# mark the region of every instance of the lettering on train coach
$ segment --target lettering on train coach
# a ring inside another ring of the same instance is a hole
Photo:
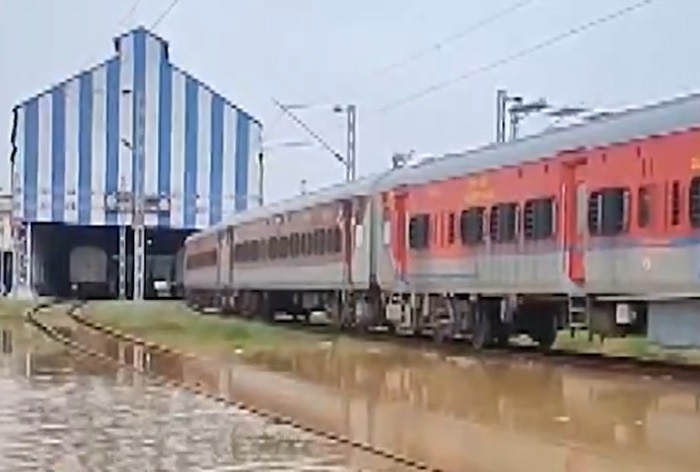
[[[690,166],[692,171],[700,171],[700,157],[692,157],[691,160]]]
[[[491,201],[494,199],[494,193],[491,187],[491,185],[487,177],[483,176],[468,179],[465,185],[464,203],[468,205],[473,205]]]

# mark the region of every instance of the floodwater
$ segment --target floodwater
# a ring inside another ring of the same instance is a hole
[[[337,428],[353,436],[448,470],[527,471],[577,472],[700,471],[700,385],[685,384],[668,379],[643,377],[630,374],[608,374],[579,368],[524,361],[479,360],[462,357],[447,358],[425,351],[410,350],[386,344],[361,344],[349,340],[283,351],[252,355],[250,361],[292,379],[299,392],[304,391],[307,399],[303,404],[307,414],[331,416]]]
[[[688,472],[700,470],[700,385],[627,374],[610,375],[584,369],[523,361],[480,360],[466,357],[445,358],[434,353],[381,344],[352,341],[321,342],[247,355],[224,363],[147,351],[79,329],[70,332],[74,339],[128,363],[229,398],[286,416],[319,430],[337,433],[451,472],[634,472],[649,471]],[[17,357],[0,385],[0,456],[14,460],[12,470],[20,470],[18,461],[31,461],[50,470],[61,470],[53,465],[72,456],[93,462],[81,468],[69,462],[64,470],[115,470],[289,470],[404,470],[408,469],[261,421],[199,397],[153,385],[137,374],[94,372],[55,354],[44,360],[35,355],[28,377],[22,359]],[[216,468],[216,464],[243,463],[239,468]]]
[[[26,339],[30,327],[16,323],[10,326],[0,324],[0,470],[5,471],[190,471],[194,470],[225,471],[332,471],[358,470],[347,450],[284,426],[265,421],[236,409],[181,390],[157,385],[143,376],[124,369],[113,369],[69,355],[56,344],[47,341],[29,343]]]

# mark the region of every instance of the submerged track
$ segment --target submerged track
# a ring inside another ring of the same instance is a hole
[[[82,301],[69,301],[58,299],[39,303],[24,313],[26,321],[52,340],[63,345],[75,354],[119,367],[126,368],[139,374],[145,375],[159,384],[184,390],[200,395],[281,425],[285,425],[334,443],[350,447],[414,470],[441,472],[441,469],[434,468],[422,463],[335,433],[319,430],[302,424],[291,418],[281,416],[254,406],[235,401],[222,395],[208,391],[200,385],[190,385],[147,370],[143,371],[132,365],[113,358],[103,353],[89,348],[68,337],[59,330],[39,321],[36,316],[40,311],[49,309],[59,304],[68,304],[65,314],[77,324],[115,339],[143,347],[147,355],[153,352],[189,357],[193,356],[159,344],[148,342],[85,318],[77,313],[86,303]]]

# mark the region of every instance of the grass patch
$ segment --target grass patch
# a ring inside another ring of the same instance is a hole
[[[9,318],[21,318],[24,314],[24,312],[33,306],[36,302],[29,300],[19,300],[4,298],[0,298],[0,319]]]
[[[181,302],[163,302],[153,301],[137,303],[136,302],[114,302],[91,303],[85,310],[86,314],[97,321],[114,327],[142,338],[186,351],[199,352],[205,351],[209,353],[242,349],[247,352],[258,350],[264,350],[294,343],[302,344],[312,339],[318,339],[315,335],[287,329],[258,322],[233,318],[225,318],[214,315],[203,315],[189,310]]]
[[[610,338],[602,342],[596,336],[591,342],[588,338],[588,332],[583,330],[578,331],[572,339],[568,330],[559,333],[555,344],[555,348],[579,352],[593,352],[611,355],[631,356],[641,359],[655,359],[673,362],[700,364],[700,350],[694,349],[675,349],[663,348],[652,343],[643,336],[630,336],[622,338]]]

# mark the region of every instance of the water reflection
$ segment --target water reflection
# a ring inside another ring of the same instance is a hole
[[[317,390],[318,396],[337,396],[337,410],[345,410],[344,429],[378,443],[392,444],[393,448],[453,470],[469,465],[495,470],[610,471],[643,470],[700,471],[700,389],[677,383],[619,375],[614,377],[541,364],[439,358],[435,355],[386,346],[369,346],[348,341],[294,350],[258,353],[248,357],[250,362],[327,389]],[[312,404],[318,401],[314,398],[306,402]]]
[[[484,361],[462,358],[440,358],[436,355],[387,346],[350,342],[324,343],[247,355],[247,363],[217,364],[200,359],[143,351],[79,328],[71,334],[82,342],[142,369],[148,369],[190,385],[198,385],[232,399],[285,415],[321,430],[339,433],[447,470],[508,472],[512,471],[617,472],[659,470],[675,472],[700,471],[700,389],[674,382],[622,375],[612,377],[579,370],[529,363]],[[119,371],[133,398],[150,398],[142,377]],[[365,470],[391,467],[347,450],[343,460]],[[268,445],[277,455],[303,448],[292,439],[288,442],[278,439]],[[250,450],[250,442],[227,442],[238,458]],[[170,405],[167,411],[189,411]],[[201,426],[205,432],[212,423],[207,420]],[[260,445],[254,454],[267,450]]]
[[[350,470],[348,451],[286,427],[263,421],[242,412],[182,391],[153,385],[148,379],[124,369],[116,370],[68,355],[52,343],[37,351],[24,344],[24,327],[0,330],[0,470],[16,471],[27,470],[78,471],[141,470],[280,470],[298,471],[309,470]],[[63,330],[68,334],[79,336],[77,332]]]

